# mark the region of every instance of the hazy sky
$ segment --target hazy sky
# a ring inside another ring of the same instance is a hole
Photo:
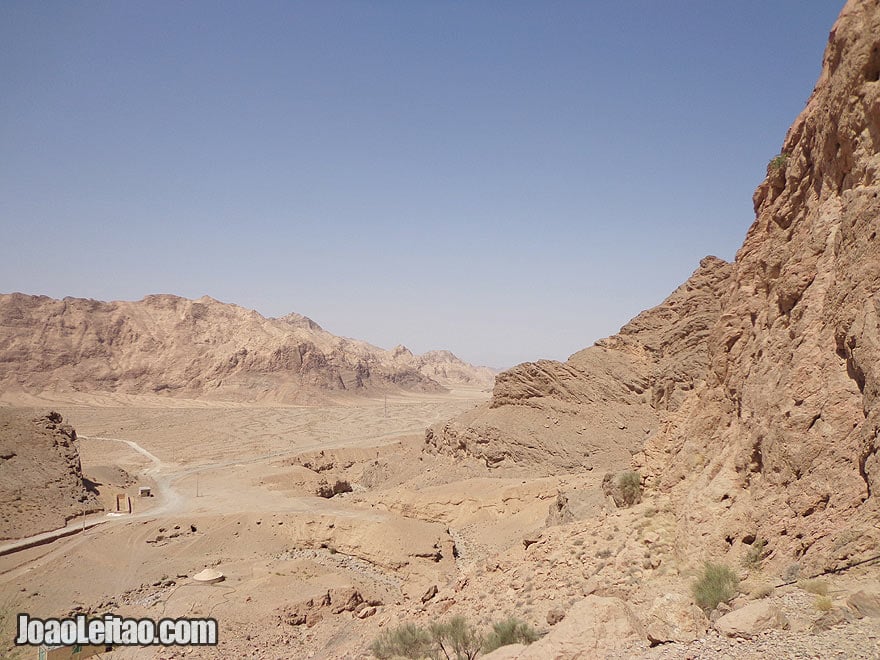
[[[447,347],[469,361],[501,367],[539,358],[562,358],[617,329],[638,312],[659,302],[692,272],[706,253],[732,260],[753,218],[751,196],[818,78],[826,37],[843,2],[828,0],[556,1],[142,2],[4,2],[0,11],[0,292],[133,300],[159,291],[195,298],[205,294],[276,317],[297,310],[338,334],[360,338],[387,348],[402,342],[415,351]]]

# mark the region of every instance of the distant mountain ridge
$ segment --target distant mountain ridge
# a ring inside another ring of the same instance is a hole
[[[469,365],[447,351],[433,351],[417,356],[402,346],[389,351],[358,340],[335,336],[307,317],[294,313],[278,318],[266,318],[255,311],[207,297],[191,300],[168,294],[149,295],[139,301],[104,302],[70,297],[62,299],[16,293],[0,295],[0,387],[23,391],[87,391],[302,403],[333,395],[364,394],[403,390],[435,392],[459,385],[490,387],[495,377],[490,369]]]

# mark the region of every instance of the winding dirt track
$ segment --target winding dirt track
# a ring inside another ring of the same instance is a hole
[[[85,517],[85,529],[189,514],[210,515],[249,512],[321,512],[367,520],[377,519],[368,511],[356,510],[312,497],[267,497],[264,489],[254,488],[241,478],[242,468],[255,466],[269,472],[272,461],[309,452],[347,447],[372,447],[423,431],[426,426],[468,408],[486,397],[478,390],[460,390],[447,395],[407,395],[391,397],[388,401],[368,400],[345,406],[312,407],[227,405],[138,399],[119,401],[97,396],[65,402],[49,401],[44,404],[62,409],[65,418],[86,432],[78,434],[84,467],[105,462],[123,465],[131,472],[155,484],[155,505],[128,515],[98,514]],[[0,545],[0,556],[48,543],[53,545],[35,559],[0,572],[0,581],[7,581],[79,544],[76,533],[84,530],[82,517],[62,528]],[[199,496],[199,479],[213,486],[212,496]],[[228,484],[231,495],[222,496],[216,484]],[[130,437],[115,437],[105,431],[114,427]]]

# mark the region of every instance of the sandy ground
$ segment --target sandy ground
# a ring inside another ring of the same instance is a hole
[[[278,626],[278,608],[347,585],[378,602],[389,603],[402,600],[411,586],[417,590],[441,576],[455,573],[452,546],[445,523],[405,517],[371,495],[357,481],[382,482],[387,474],[417,476],[434,468],[421,465],[420,443],[425,427],[475,406],[487,396],[475,388],[442,395],[404,395],[325,407],[265,406],[209,403],[152,397],[80,395],[63,399],[31,397],[14,403],[37,412],[55,408],[77,429],[84,475],[96,481],[109,508],[121,491],[131,495],[135,510],[70,538],[0,557],[0,596],[4,641],[12,639],[13,613],[26,611],[35,616],[63,616],[78,611],[109,612],[131,616],[217,616],[222,637],[238,654],[249,635],[257,644],[267,625]],[[302,631],[287,625],[283,634],[298,652],[323,658],[319,649],[332,647],[334,631]],[[314,485],[327,477],[351,479],[355,491],[329,499],[314,496]],[[333,449],[352,456],[330,468],[325,465],[312,470],[299,465],[302,456],[328,456]],[[196,586],[188,577],[208,566],[217,566],[227,575],[223,584]],[[115,652],[112,657],[168,657],[163,649],[137,649]],[[276,634],[261,652],[270,658],[279,642]],[[2,657],[29,657],[27,652],[6,647]],[[138,498],[139,485],[151,485],[155,497]],[[202,652],[192,649],[175,652],[199,658]]]
[[[486,393],[463,390],[444,395],[402,396],[326,407],[292,407],[214,404],[158,398],[81,396],[75,399],[20,401],[36,413],[55,408],[78,429],[84,475],[96,483],[105,504],[111,508],[119,492],[131,495],[135,510],[129,515],[89,516],[102,524],[51,543],[0,556],[0,658],[35,658],[35,650],[12,647],[16,612],[42,617],[113,613],[125,617],[215,617],[219,623],[219,647],[120,648],[101,657],[111,659],[225,658],[367,660],[370,643],[385,629],[409,620],[423,625],[459,613],[484,630],[496,621],[515,614],[545,634],[551,609],[565,611],[592,592],[623,598],[645,619],[656,596],[673,592],[686,594],[693,576],[676,552],[676,527],[669,503],[659,496],[630,508],[616,509],[601,492],[603,474],[626,468],[609,453],[596,452],[580,471],[548,475],[525,467],[489,468],[479,461],[425,453],[424,427],[478,405]],[[817,614],[809,597],[788,586],[771,597],[793,622],[790,630],[743,645],[711,634],[696,643],[664,645],[660,650],[636,644],[619,657],[878,657],[861,637],[876,639],[877,621],[838,627],[827,633],[811,633]],[[873,566],[831,582],[836,604],[868,582],[880,584]],[[191,577],[208,566],[222,570],[226,580],[215,585],[197,585]],[[344,482],[351,490],[326,499],[315,492]],[[812,649],[844,649],[845,655],[810,654]],[[136,497],[139,485],[152,486],[155,497]]]

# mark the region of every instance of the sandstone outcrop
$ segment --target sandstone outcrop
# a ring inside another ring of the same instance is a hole
[[[640,644],[647,647],[646,638],[643,626],[627,604],[619,599],[591,595],[574,605],[562,620],[555,625],[545,637],[530,645],[507,650],[503,647],[494,653],[488,654],[485,658],[514,658],[518,660],[564,660],[582,658],[606,657],[625,649],[630,650]]]
[[[429,428],[425,439],[430,450],[478,457],[491,466],[511,463],[542,467],[546,470],[577,470],[592,464],[591,454],[599,453],[622,469],[668,411],[677,410],[689,392],[702,384],[709,362],[706,338],[720,315],[719,295],[727,288],[731,265],[717,258],[706,257],[692,276],[660,305],[637,316],[617,334],[571,356],[565,363],[545,360],[520,365],[498,375],[490,402],[449,422]]]
[[[483,366],[475,366],[465,362],[449,351],[443,350],[434,350],[413,357],[415,363],[419,372],[441,384],[451,388],[457,385],[472,385],[489,388],[493,385],[496,374],[494,370]]]
[[[54,300],[46,296],[0,295],[0,383],[6,390],[41,391],[95,391],[294,402],[306,402],[326,394],[362,393],[401,390],[436,391],[459,384],[489,386],[494,376],[489,369],[472,367],[446,351],[435,351],[418,357],[402,347],[389,352],[361,341],[337,337],[302,315],[292,314],[276,319],[266,319],[256,312],[205,297],[195,301],[168,295],[151,295],[138,302],[103,302],[72,298]]]
[[[675,592],[656,597],[647,616],[645,627],[648,639],[653,644],[658,644],[670,642],[690,642],[705,635],[709,625],[708,620],[702,610],[688,598]]]
[[[77,446],[76,431],[64,422],[60,414],[53,412],[35,419],[21,412],[0,407],[0,539],[20,538],[63,527],[68,519],[86,512],[100,510],[95,494],[87,489],[84,483]]]
[[[499,375],[489,404],[427,431],[427,450],[477,456],[491,466],[516,463],[547,471],[576,470],[591,466],[600,454],[609,468],[625,469],[627,462],[644,476],[647,489],[671,494],[678,519],[679,555],[688,562],[727,557],[738,563],[756,540],[765,543],[764,565],[790,577],[840,568],[879,553],[878,494],[880,487],[880,153],[880,4],[874,0],[848,1],[831,32],[820,78],[805,109],[792,126],[754,196],[756,218],[732,265],[708,257],[690,279],[660,305],[639,315],[616,335],[572,356],[566,363],[544,361],[520,365]]]
[[[708,335],[709,367],[701,384],[648,443],[638,462],[657,487],[680,496],[680,539],[694,551],[714,556],[739,550],[754,538],[766,540],[771,562],[811,571],[841,567],[878,550],[880,535],[876,527],[880,481],[880,405],[880,108],[880,5],[874,0],[853,0],[846,5],[831,32],[820,78],[808,103],[787,134],[780,157],[773,160],[754,197],[756,219],[736,257],[728,287],[720,301],[721,314]]]
[[[875,586],[874,590],[860,590],[847,598],[847,605],[857,616],[862,617],[867,616],[876,618],[880,617],[880,593]]]
[[[359,618],[366,618],[375,614],[378,606],[382,605],[381,601],[377,599],[364,598],[358,590],[353,587],[339,587],[327,591],[319,596],[291,605],[285,606],[279,609],[278,620],[288,625],[312,627],[321,621],[328,613],[336,615],[348,612]]]
[[[746,605],[739,609],[734,610],[720,617],[715,624],[716,630],[729,637],[752,637],[764,631],[775,629],[787,629],[790,624],[780,608],[773,604],[765,601],[760,601]]]

